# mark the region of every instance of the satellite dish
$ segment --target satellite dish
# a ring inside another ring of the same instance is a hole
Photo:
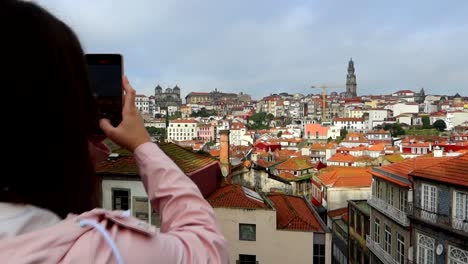
[[[443,245],[442,244],[438,244],[436,249],[436,253],[437,255],[441,255],[443,251]]]

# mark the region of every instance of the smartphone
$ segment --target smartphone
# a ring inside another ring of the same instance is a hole
[[[111,124],[115,127],[119,125],[122,119],[122,103],[123,91],[122,86],[123,64],[123,59],[121,54],[87,54],[85,55],[88,68],[88,72],[92,90],[98,104],[99,118],[106,118],[110,120]],[[95,132],[98,136],[104,134],[98,125]]]

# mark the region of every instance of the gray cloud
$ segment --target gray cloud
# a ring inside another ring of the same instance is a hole
[[[453,94],[465,91],[468,81],[467,53],[468,23],[463,12],[468,6],[463,2],[446,1],[442,4],[422,2],[380,3],[373,1],[328,1],[324,3],[317,1],[206,1],[102,0],[98,1],[40,0],[41,4],[68,23],[78,33],[87,52],[120,52],[124,54],[127,74],[137,90],[141,93],[150,94],[154,86],[159,83],[164,86],[179,84],[184,95],[192,91],[210,91],[216,88],[228,92],[247,92],[258,98],[277,92],[305,93],[316,92],[309,89],[310,85],[323,83],[344,84],[348,59],[352,56],[355,61],[359,94],[375,94],[388,93],[400,89],[419,89],[423,86],[427,92]]]

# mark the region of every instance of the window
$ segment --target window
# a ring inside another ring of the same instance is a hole
[[[387,251],[390,255],[391,253],[391,245],[392,247],[391,241],[392,239],[391,230],[390,226],[389,226],[385,224],[385,234],[384,247],[385,251]]]
[[[130,202],[129,203],[130,195],[130,189],[113,188],[112,191],[112,210],[128,210]]]
[[[239,262],[237,263],[242,264],[255,264],[256,262],[256,255],[248,255],[240,254],[239,257]]]
[[[452,218],[456,218],[462,220],[468,220],[468,194],[466,193],[454,191],[454,217]]]
[[[397,263],[404,264],[405,262],[405,242],[404,237],[400,234],[398,232],[397,237]]]
[[[460,249],[449,245],[448,262],[450,264],[463,264],[468,263],[468,251],[462,250]]]
[[[314,244],[313,252],[314,254],[313,259],[313,263],[316,264],[324,264],[325,262],[325,245],[323,244]]]
[[[404,212],[406,212],[407,197],[407,193],[406,190],[401,189],[399,192],[399,209]]]
[[[239,224],[239,240],[254,241],[256,241],[256,225],[254,224]]]
[[[422,184],[422,193],[421,197],[422,201],[421,202],[422,208],[426,211],[432,212],[436,212],[437,208],[436,209],[437,197],[437,187],[425,184]]]
[[[392,185],[387,185],[387,203],[392,206],[394,205],[393,194],[394,192],[393,191],[394,189]]]
[[[374,240],[376,243],[380,243],[380,220],[376,218],[374,224]]]
[[[430,264],[434,263],[434,246],[435,242],[432,238],[425,236],[421,234],[418,234],[417,249],[417,263],[422,264]]]

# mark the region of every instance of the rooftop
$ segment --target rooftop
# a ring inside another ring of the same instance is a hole
[[[212,207],[236,208],[249,209],[269,209],[270,207],[265,203],[253,198],[249,197],[244,191],[245,187],[235,184],[228,184],[219,188],[212,194],[206,199]]]
[[[310,158],[303,156],[299,157],[294,157],[290,158],[284,162],[275,167],[277,168],[275,169],[282,170],[293,170],[295,171],[308,169],[316,167],[315,166],[315,165],[310,159]]]
[[[372,177],[368,169],[364,167],[328,167],[321,170],[318,178],[322,184],[328,187],[370,187],[372,182]]]
[[[453,157],[440,162],[441,163],[436,164],[423,168],[415,170],[411,172],[411,176],[434,180],[451,184],[454,184],[463,186],[468,187],[468,154],[464,154],[457,157]]]
[[[409,179],[408,174],[413,171],[417,169],[426,168],[437,163],[444,161],[448,159],[447,157],[426,157],[417,157],[403,160],[403,161],[371,169],[372,174],[378,177],[397,184],[404,186],[412,186],[408,180]],[[403,182],[395,178],[388,175],[393,175],[399,177],[403,179]]]
[[[304,199],[300,197],[276,193],[268,195],[268,197],[273,203],[276,209],[277,213],[277,228],[285,230],[306,231],[317,231],[322,232],[324,231],[321,226],[315,215],[313,214],[312,210]]]
[[[165,154],[169,156],[178,166],[184,173],[188,175],[208,166],[214,163],[217,163],[217,161],[211,157],[201,154],[195,153],[182,147],[172,143],[163,143],[159,145],[159,146]]]

